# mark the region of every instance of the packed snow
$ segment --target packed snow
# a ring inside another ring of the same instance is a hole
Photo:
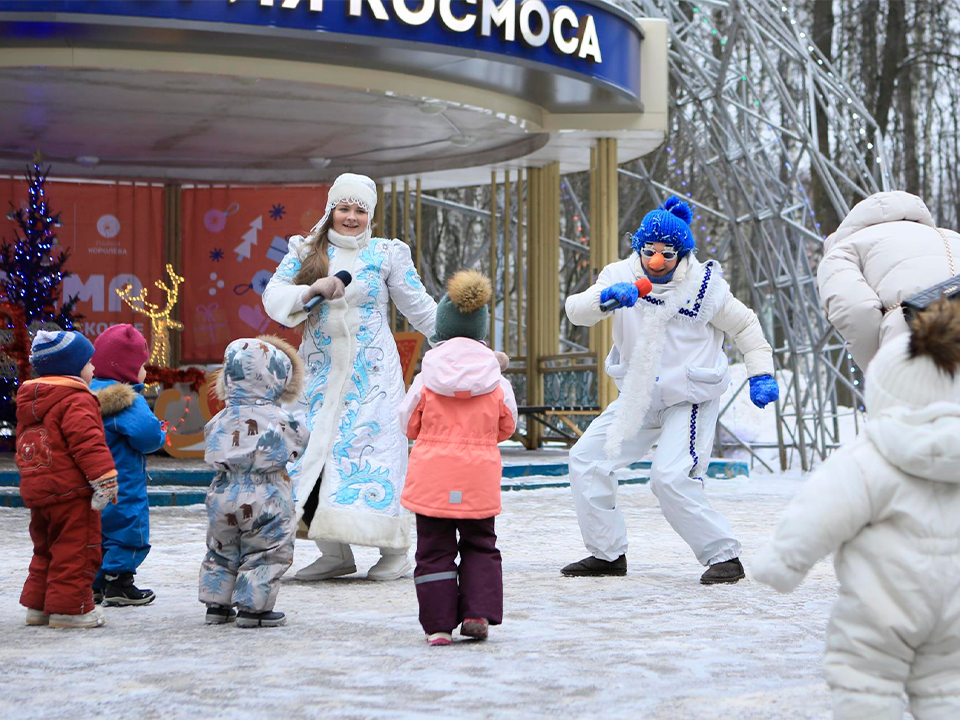
[[[837,589],[831,563],[821,561],[794,595],[783,596],[749,579],[732,586],[700,586],[701,567],[661,515],[648,485],[622,486],[621,497],[630,533],[629,572],[625,578],[564,578],[559,567],[584,555],[568,488],[504,493],[498,531],[504,563],[505,617],[486,643],[459,640],[449,647],[427,647],[419,626],[412,574],[397,582],[373,583],[362,575],[377,559],[376,549],[359,548],[357,576],[317,583],[297,583],[292,572],[317,558],[314,544],[298,539],[293,569],[285,576],[276,608],[289,616],[285,628],[251,630],[203,624],[204,607],[196,600],[199,564],[205,550],[206,519],[203,507],[152,509],[152,552],[140,569],[137,582],[158,592],[157,602],[142,608],[105,608],[108,625],[97,630],[71,631],[26,627],[18,598],[31,553],[26,509],[0,509],[0,532],[6,538],[0,562],[0,718],[135,717],[139,719],[253,718],[577,718],[789,720],[830,718],[829,692],[819,675],[825,625]],[[798,473],[707,481],[710,501],[728,517],[743,542],[748,579],[751,554],[765,541],[785,505],[803,481]]]

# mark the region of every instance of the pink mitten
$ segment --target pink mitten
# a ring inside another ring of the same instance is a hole
[[[505,371],[509,364],[510,360],[508,356],[504,353],[500,351],[494,351],[494,354],[499,364],[501,372]]]

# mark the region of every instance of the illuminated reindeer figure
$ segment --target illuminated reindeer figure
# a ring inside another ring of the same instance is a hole
[[[169,366],[170,350],[169,329],[182,330],[184,326],[178,321],[171,319],[170,315],[178,298],[179,286],[185,279],[176,274],[172,265],[166,264],[166,270],[171,282],[170,288],[161,280],[155,281],[155,286],[166,293],[166,307],[161,309],[159,305],[147,301],[146,297],[147,289],[143,287],[137,296],[130,296],[131,285],[127,284],[122,288],[116,290],[119,297],[133,310],[150,318],[151,322],[151,349],[149,364],[164,367]]]

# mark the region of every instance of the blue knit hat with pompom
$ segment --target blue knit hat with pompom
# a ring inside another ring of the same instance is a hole
[[[690,224],[693,218],[693,213],[689,205],[676,196],[671,196],[659,208],[648,213],[644,218],[631,240],[632,247],[638,254],[643,246],[648,243],[661,242],[674,248],[678,254],[678,258],[682,258],[690,252],[696,250],[695,240],[691,231]]]

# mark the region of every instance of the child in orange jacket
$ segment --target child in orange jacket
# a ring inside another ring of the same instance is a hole
[[[500,492],[502,465],[497,444],[513,435],[518,417],[513,389],[501,374],[506,356],[494,352],[483,343],[488,325],[487,305],[492,293],[489,279],[473,270],[454,274],[437,309],[435,347],[425,354],[421,372],[415,379],[401,405],[401,424],[408,438],[415,440],[400,503],[416,513],[417,537],[415,584],[420,610],[419,619],[431,645],[450,645],[457,624],[462,636],[485,640],[489,624],[501,624],[503,602],[501,556],[496,546],[495,517],[501,511]],[[455,561],[459,550],[459,569]]]

